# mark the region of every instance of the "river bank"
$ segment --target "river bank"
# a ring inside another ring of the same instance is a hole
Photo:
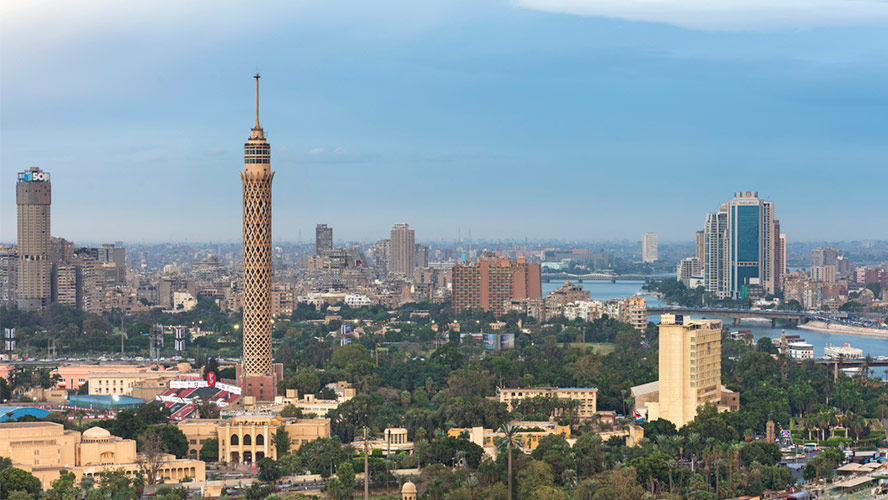
[[[832,323],[828,323],[821,321],[812,321],[807,323],[798,325],[797,328],[825,333],[829,333],[855,335],[875,337],[888,339],[888,329],[877,329],[851,326]]]

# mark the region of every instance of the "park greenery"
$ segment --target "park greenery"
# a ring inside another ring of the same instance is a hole
[[[332,437],[308,442],[289,454],[287,430],[277,429],[273,441],[279,459],[264,458],[258,465],[257,477],[269,485],[288,474],[313,473],[328,479],[328,493],[335,498],[348,498],[357,486],[353,475],[365,467],[360,439],[366,426],[374,437],[391,427],[405,427],[416,453],[386,456],[376,449],[367,458],[373,490],[394,492],[399,482],[392,470],[422,467],[417,481],[422,498],[432,500],[495,499],[579,499],[720,499],[786,488],[795,482],[775,445],[756,440],[771,417],[779,429],[790,430],[796,442],[816,442],[826,449],[802,471],[805,479],[829,478],[844,458],[840,448],[874,449],[886,441],[880,421],[888,408],[888,390],[878,378],[837,376],[811,360],[800,362],[779,355],[775,345],[763,338],[755,347],[723,337],[722,384],[740,393],[740,411],[720,414],[712,404],[701,407],[695,420],[680,428],[661,420],[643,423],[645,438],[630,448],[621,436],[602,439],[601,432],[631,426],[631,387],[657,380],[658,340],[654,324],[642,332],[605,316],[589,323],[561,318],[541,322],[512,313],[497,317],[481,311],[453,314],[448,304],[421,303],[389,310],[380,306],[328,309],[299,305],[291,316],[277,318],[273,326],[274,358],[286,368],[278,393],[291,389],[323,398],[334,397],[327,384],[346,380],[359,394],[330,413]],[[78,350],[83,338],[114,338],[110,321],[52,307],[44,316],[24,314],[3,320],[21,329],[24,345],[40,346],[51,336],[60,352]],[[185,457],[188,443],[161,406],[149,405],[119,412],[117,419],[95,423],[124,438],[135,439],[150,433],[166,452]],[[171,319],[176,324],[200,322],[217,332],[191,344],[188,354],[198,366],[223,372],[217,357],[228,347],[227,336],[237,344],[239,315],[223,313],[213,302],[201,301],[197,309]],[[577,419],[572,403],[548,398],[527,399],[510,410],[495,398],[497,387],[539,387],[597,387],[599,411],[617,413],[614,424]],[[547,435],[531,453],[525,453],[509,424],[516,421],[541,423],[551,420],[571,427],[572,447],[563,435]],[[146,477],[121,480],[110,473],[91,488],[93,498],[124,498],[144,487]],[[50,498],[57,493],[35,489],[26,472],[7,466],[0,474],[0,490]],[[501,431],[495,461],[462,434],[448,435],[448,429],[477,427]],[[495,321],[499,332],[516,334],[514,350],[488,351],[460,334],[491,332]],[[49,373],[21,371],[7,391],[24,384],[51,386]],[[681,284],[661,282],[656,289],[668,296],[696,297],[699,291],[681,290]],[[171,318],[149,316],[129,319],[135,337],[145,325]],[[200,453],[208,462],[218,458],[218,443],[208,439]],[[343,345],[340,328],[344,321],[362,332]],[[258,484],[245,493],[257,499],[275,490]],[[70,428],[85,429],[80,421],[55,418]],[[285,410],[291,419],[302,416],[295,407]],[[161,494],[171,500],[181,493],[172,489]],[[75,487],[60,481],[58,491]],[[142,354],[136,343],[125,347]]]

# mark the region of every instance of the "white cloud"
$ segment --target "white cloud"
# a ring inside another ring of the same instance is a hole
[[[888,26],[888,0],[512,0],[515,6],[536,10],[593,17],[617,18],[633,21],[653,22],[670,24],[689,29],[739,31],[744,30],[805,29],[822,27],[875,26]]]

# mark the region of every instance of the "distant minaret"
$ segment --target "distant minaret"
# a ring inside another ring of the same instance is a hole
[[[272,320],[270,303],[272,275],[271,238],[271,190],[274,173],[270,169],[270,148],[259,122],[259,73],[254,76],[256,83],[256,113],[255,122],[244,148],[244,170],[240,174],[243,185],[243,353],[242,363],[238,368],[238,381],[242,388],[244,396],[253,396],[258,401],[273,401],[276,385],[282,374],[278,374],[279,368],[272,363]]]

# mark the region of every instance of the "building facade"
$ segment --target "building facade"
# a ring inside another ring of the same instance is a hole
[[[50,259],[51,219],[51,189],[50,174],[36,167],[19,173],[16,186],[18,255],[17,292],[18,309],[30,311],[38,311],[48,307],[51,300],[51,263]]]
[[[93,427],[82,433],[65,429],[61,424],[46,422],[28,422],[24,423],[0,423],[0,456],[11,458],[13,466],[30,472],[40,480],[43,488],[48,489],[55,480],[59,478],[62,471],[71,471],[78,482],[85,477],[98,477],[100,472],[122,468],[127,477],[133,478],[142,471],[136,450],[136,441],[113,436],[105,428]],[[178,459],[173,455],[165,454],[160,457],[159,477],[162,482],[177,483],[188,478],[197,481],[205,481],[205,462],[189,459]]]
[[[727,225],[727,205],[723,204],[718,212],[707,215],[704,232],[704,252],[703,269],[705,290],[719,298],[724,298],[728,296],[727,247],[726,229]]]
[[[178,424],[178,428],[184,433],[189,444],[189,457],[199,458],[201,448],[206,439],[213,438],[218,440],[219,461],[232,464],[245,463],[255,463],[265,457],[278,458],[273,436],[279,427],[283,426],[288,433],[291,441],[290,451],[294,451],[303,444],[318,439],[331,437],[330,419],[288,419],[280,416],[259,414],[253,415],[246,414],[226,419],[194,419]]]
[[[642,246],[643,262],[651,263],[658,260],[658,239],[656,233],[644,233],[643,236]]]
[[[774,203],[760,199],[757,192],[737,192],[728,203],[722,205],[718,212],[707,215],[703,238],[704,256],[702,264],[705,290],[719,298],[743,299],[747,297],[759,297],[780,291],[785,267],[785,237],[781,239],[780,224],[774,217]]]
[[[317,224],[316,227],[315,237],[316,241],[316,255],[323,255],[324,252],[333,248],[333,228],[326,225],[328,224]]]
[[[388,272],[408,276],[412,276],[415,267],[415,258],[416,250],[414,230],[410,229],[408,223],[397,223],[391,230],[390,235],[391,247],[389,267]]]
[[[476,262],[456,265],[451,269],[452,293],[452,307],[455,312],[477,309],[502,314],[508,302],[521,299],[541,299],[541,277],[539,264],[529,263],[522,257],[512,261],[487,253]]]
[[[540,387],[536,388],[497,388],[497,400],[507,405],[510,411],[519,404],[521,400],[530,398],[541,397],[554,398],[579,402],[576,413],[577,417],[581,422],[591,420],[597,411],[597,388],[569,388]]]
[[[17,296],[18,254],[14,247],[5,247],[0,244],[0,305],[11,307],[17,306]]]
[[[659,327],[659,367],[658,400],[645,403],[649,420],[661,418],[672,422],[680,428],[695,418],[698,406],[711,402],[717,404],[722,404],[721,369],[721,338],[722,324],[721,320],[695,320],[685,319],[680,315],[662,315]]]

